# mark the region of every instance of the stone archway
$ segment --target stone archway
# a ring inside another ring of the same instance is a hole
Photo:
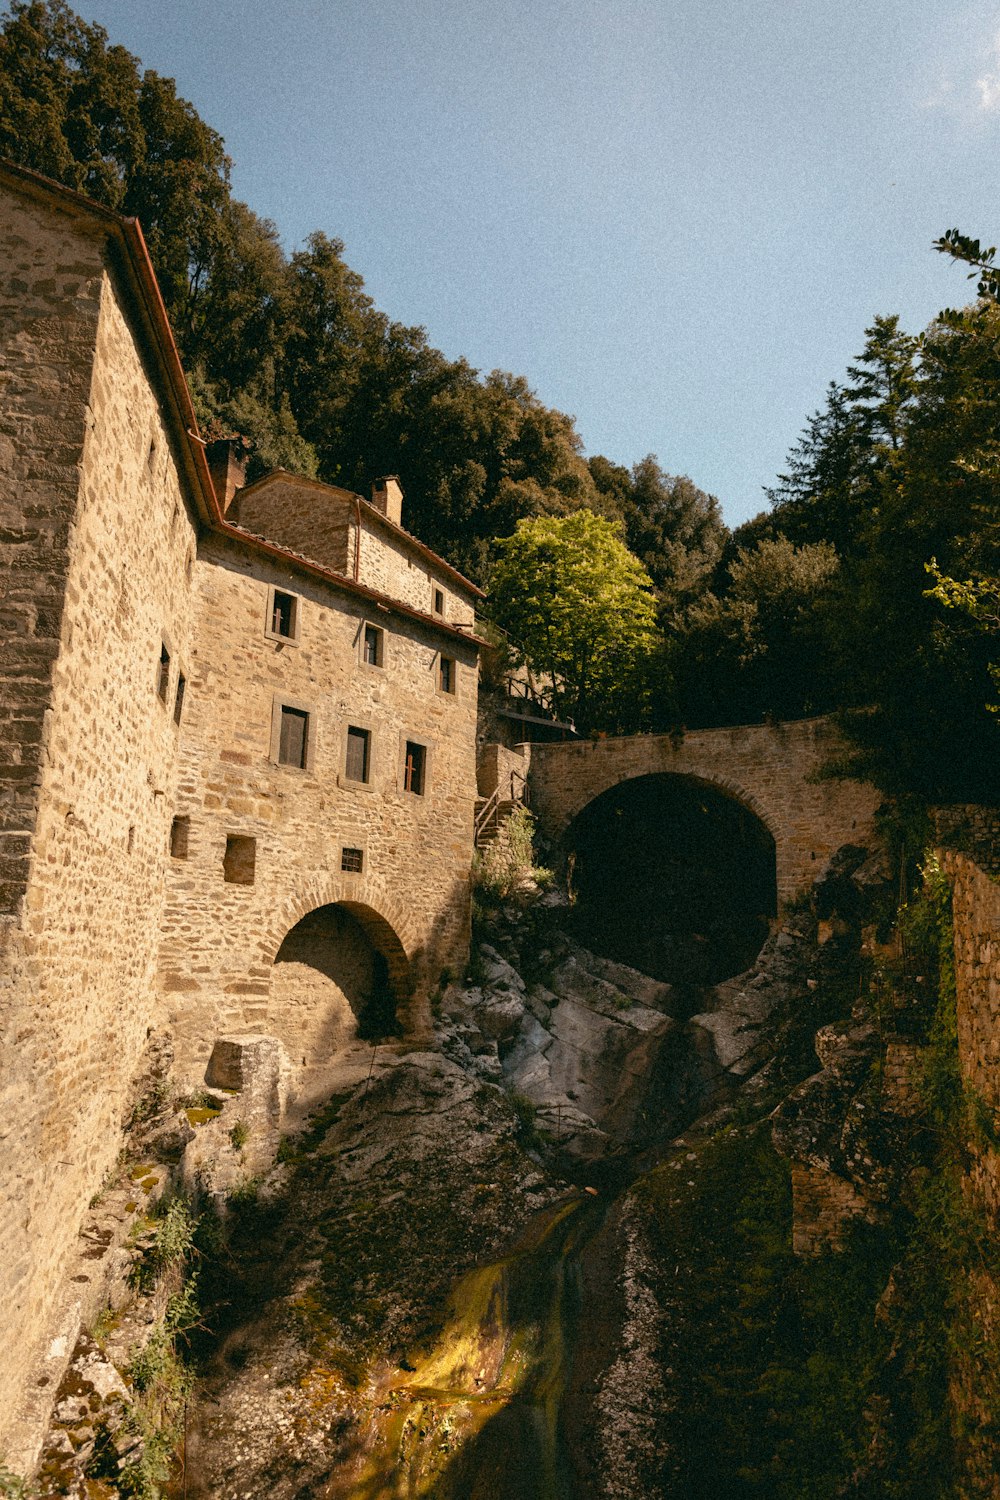
[[[563,837],[573,868],[574,922],[579,939],[587,946],[672,984],[716,984],[750,966],[764,942],[777,909],[775,838],[761,816],[742,799],[704,778],[667,773],[655,773],[626,779],[600,793],[575,815]]]

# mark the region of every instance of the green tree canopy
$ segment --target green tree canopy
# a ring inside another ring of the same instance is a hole
[[[832,601],[840,563],[835,550],[827,541],[798,546],[780,535],[738,550],[730,562],[719,593],[707,593],[692,607],[681,626],[677,654],[681,714],[688,723],[707,724],[756,721],[765,716],[791,718],[832,708],[836,689],[827,652],[826,613]]]
[[[647,676],[656,644],[656,614],[649,575],[626,547],[616,524],[584,508],[566,516],[545,516],[519,522],[513,535],[496,543],[497,559],[490,586],[493,618],[506,631],[548,693],[557,716],[572,719],[580,730],[635,728],[644,716]]]

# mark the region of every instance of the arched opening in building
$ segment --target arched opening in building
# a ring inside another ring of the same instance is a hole
[[[622,782],[595,799],[576,818],[566,834],[574,896],[573,927],[580,942],[595,951],[673,984],[714,984],[743,971],[753,962],[764,942],[777,907],[775,841],[762,821],[734,798],[695,778],[659,773]]]
[[[396,1006],[404,990],[406,959],[401,944],[390,926],[369,908],[353,903],[331,903],[311,910],[288,931],[274,959],[269,1010],[271,1029],[281,1037],[293,1065],[308,1068],[323,1067],[356,1042],[370,1043],[399,1034],[401,1028]]]

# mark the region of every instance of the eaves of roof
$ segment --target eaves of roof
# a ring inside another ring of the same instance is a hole
[[[488,645],[487,641],[472,632],[471,623],[464,627],[418,609],[392,596],[371,588],[355,580],[350,576],[325,567],[306,557],[236,525],[224,521],[219,525],[212,527],[213,531],[248,546],[250,550],[285,561],[310,576],[372,602],[381,608],[414,620],[456,639],[482,647]]]

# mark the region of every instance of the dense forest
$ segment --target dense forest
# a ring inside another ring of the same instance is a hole
[[[401,475],[410,528],[492,591],[492,616],[554,685],[551,704],[587,732],[707,725],[840,711],[854,747],[853,763],[891,792],[954,800],[995,800],[1000,792],[1000,749],[991,666],[1000,613],[997,590],[1000,459],[1000,304],[991,254],[953,230],[936,247],[972,264],[977,300],[913,336],[883,315],[859,336],[860,353],[807,424],[768,496],[770,508],[731,534],[716,499],[647,457],[628,468],[584,452],[572,417],[544,405],[522,377],[445,358],[420,328],[403,326],[376,309],[338,239],[319,229],[288,256],[275,226],[232,196],[224,142],[175,88],[59,0],[14,0],[0,22],[0,152],[142,221],[206,435],[241,432],[252,440],[256,471],[279,465],[364,492],[378,473]]]

